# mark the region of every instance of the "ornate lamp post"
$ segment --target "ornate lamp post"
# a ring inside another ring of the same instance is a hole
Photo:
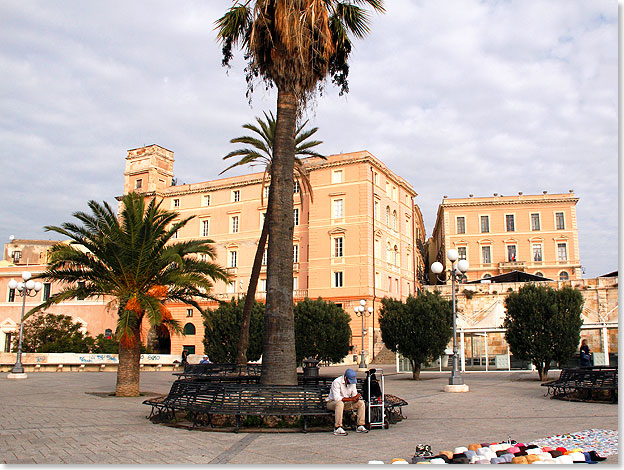
[[[449,380],[449,385],[444,389],[447,391],[468,391],[468,386],[464,384],[463,378],[461,376],[458,367],[457,354],[458,350],[457,345],[456,316],[456,305],[455,292],[456,278],[463,275],[469,268],[469,263],[464,259],[458,261],[459,255],[456,249],[449,249],[446,254],[448,259],[451,263],[452,290],[453,340],[452,371]],[[436,261],[431,266],[431,271],[436,274],[441,274],[444,268],[441,262]]]
[[[18,282],[13,279],[9,280],[8,287],[11,289],[16,289],[19,295],[23,298],[21,314],[20,329],[17,357],[16,362],[11,371],[6,377],[10,379],[22,379],[27,377],[21,362],[23,334],[23,325],[25,310],[25,305],[26,297],[34,297],[42,288],[42,283],[31,280],[31,272],[23,271],[22,276],[23,282]]]
[[[364,339],[366,332],[364,328],[364,316],[370,316],[373,312],[373,307],[365,308],[366,300],[362,299],[359,306],[354,306],[354,312],[356,316],[360,316],[362,320],[362,331],[361,336],[362,340],[361,353],[361,358],[359,366],[358,365],[359,369],[365,369],[367,368],[365,360]]]

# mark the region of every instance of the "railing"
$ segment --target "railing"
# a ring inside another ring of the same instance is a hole
[[[499,263],[499,268],[503,269],[524,270],[526,267],[526,262],[524,261],[506,261],[508,262],[503,262]]]

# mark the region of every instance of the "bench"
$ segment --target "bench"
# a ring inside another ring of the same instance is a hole
[[[259,376],[261,372],[261,364],[249,364],[245,365],[213,363],[207,363],[205,364],[186,364],[183,372],[175,373],[173,374],[180,377],[191,377],[214,376],[236,375]]]
[[[582,401],[599,401],[600,395],[606,393],[612,403],[617,403],[617,391],[618,387],[617,368],[609,367],[589,367],[587,368],[581,368],[563,369],[559,378],[553,381],[542,384],[542,386],[548,387],[545,397],[549,395],[553,398]]]

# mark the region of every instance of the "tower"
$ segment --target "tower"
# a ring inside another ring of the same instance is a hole
[[[129,150],[126,159],[126,166],[124,174],[124,194],[134,191],[145,193],[156,193],[172,185],[174,157],[173,152],[155,144],[131,150]]]

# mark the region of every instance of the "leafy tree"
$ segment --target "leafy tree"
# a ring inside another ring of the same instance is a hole
[[[264,198],[264,189],[271,163],[275,136],[276,120],[272,112],[264,112],[264,119],[256,117],[257,125],[246,123],[242,127],[257,134],[257,136],[243,136],[232,139],[230,143],[242,143],[248,145],[248,147],[237,149],[225,156],[224,160],[234,157],[243,157],[221,172],[221,174],[232,168],[243,165],[264,165],[265,170],[261,192],[261,203]],[[254,259],[246,296],[236,358],[236,362],[243,365],[247,363],[246,351],[249,343],[249,328],[251,313],[262,265],[262,260],[268,236],[268,217],[265,217],[261,234]],[[305,129],[308,121],[305,121],[302,125],[298,126],[295,135],[295,177],[300,183],[304,191],[310,194],[312,201],[312,189],[306,169],[298,156],[314,156],[324,159],[326,158],[312,149],[323,142],[308,139],[316,133],[319,128]]]
[[[203,342],[205,351],[213,362],[230,363],[235,361],[237,353],[237,344],[239,343],[240,327],[243,317],[244,299],[233,299],[229,302],[221,302],[218,308],[213,311],[204,311],[205,336]],[[249,342],[246,354],[248,360],[255,361],[261,357],[262,351],[264,304],[253,301],[250,319]]]
[[[382,307],[380,311],[379,321],[383,342],[391,351],[400,353],[410,361],[413,373],[413,379],[418,380],[421,368],[421,364],[429,362],[444,354],[445,349],[452,337],[452,303],[441,297],[438,291],[432,292],[425,292],[417,297],[409,296],[405,303],[389,298],[382,299]]]
[[[505,338],[513,355],[522,360],[530,361],[537,369],[540,380],[547,381],[551,361],[561,363],[573,356],[580,341],[580,331],[583,321],[581,316],[583,305],[583,295],[576,289],[568,287],[558,290],[544,286],[537,286],[531,283],[508,295],[505,301],[507,311],[503,326],[506,330]]]
[[[109,338],[102,334],[98,334],[93,340],[93,345],[91,349],[91,353],[102,354],[117,354],[119,349],[119,342],[113,337]],[[142,347],[142,352],[144,352]]]
[[[380,12],[384,11],[382,0],[307,0],[283,2],[272,0],[239,0],[216,22],[218,39],[222,42],[223,65],[228,66],[233,57],[232,48],[241,44],[247,63],[248,94],[252,91],[255,79],[261,78],[266,84],[277,88],[277,116],[271,170],[271,182],[267,211],[269,238],[267,270],[267,299],[263,346],[262,384],[297,384],[292,289],[293,265],[293,200],[296,123],[308,100],[330,75],[343,92],[347,92],[348,59],[351,49],[350,33],[359,39],[369,32],[369,13],[361,4]]]
[[[80,323],[74,322],[72,317],[68,315],[57,315],[49,313],[29,318],[24,324],[22,348],[23,352],[55,353],[63,353],[67,352],[78,353],[88,353],[93,345],[93,339],[81,331],[82,327]],[[14,345],[17,350],[17,338]]]
[[[351,319],[340,307],[330,301],[325,301],[321,298],[313,300],[307,299],[294,305],[294,313],[297,363],[301,363],[304,358],[311,357],[321,361],[334,362],[339,362],[348,354],[351,334],[349,323]]]
[[[146,206],[143,196],[134,193],[122,196],[119,217],[109,205],[91,201],[87,204],[93,213],[77,212],[73,215],[81,224],[65,222],[61,227],[49,226],[45,228],[70,238],[71,244],[55,244],[50,253],[50,261],[45,272],[36,277],[61,283],[65,287],[29,312],[28,316],[55,304],[69,299],[111,296],[114,300],[110,303],[117,308],[118,320],[115,337],[119,342],[119,363],[116,388],[116,396],[139,396],[140,333],[143,320],[153,326],[166,325],[172,332],[181,332],[181,327],[165,306],[166,300],[189,304],[202,311],[197,299],[209,299],[214,280],[228,280],[225,270],[211,261],[215,256],[211,240],[197,240],[173,243],[176,232],[187,224],[192,216],[177,222],[178,213],[161,209],[161,203],[152,198]],[[199,255],[205,255],[210,259],[203,260]]]

